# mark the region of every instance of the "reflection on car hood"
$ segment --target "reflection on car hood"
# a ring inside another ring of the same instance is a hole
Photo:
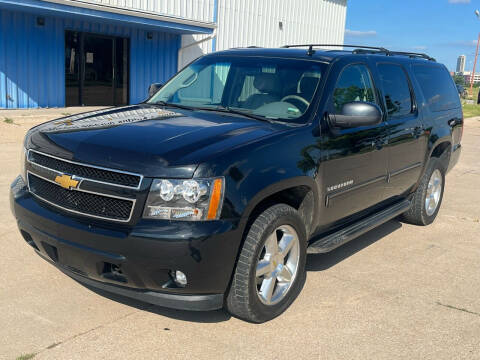
[[[48,122],[32,129],[27,138],[27,147],[63,158],[84,163],[141,173],[147,176],[160,176],[191,177],[198,164],[229,149],[274,133],[286,127],[281,125],[268,123],[233,115],[213,112],[172,109],[167,110],[157,106],[142,104],[85,113]]]

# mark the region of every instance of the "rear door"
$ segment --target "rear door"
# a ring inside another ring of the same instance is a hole
[[[420,87],[424,97],[424,104],[423,111],[425,115],[425,123],[427,130],[433,131],[433,136],[446,135],[451,135],[452,147],[453,152],[460,146],[463,124],[463,117],[461,103],[455,88],[453,80],[445,67],[435,63],[427,63],[413,65],[413,73]]]
[[[406,70],[403,66],[393,63],[377,63],[377,70],[380,81],[380,86],[387,117],[386,125],[388,133],[388,175],[385,193],[387,198],[402,195],[416,183],[421,173],[426,150],[427,140],[424,127],[417,107],[412,84]]]
[[[387,138],[385,122],[376,125],[355,127],[346,129],[330,129],[322,142],[322,161],[321,165],[325,190],[325,202],[326,210],[322,216],[321,224],[325,225],[342,219],[366,209],[376,204],[384,199],[384,189],[387,172],[387,153],[384,145]],[[348,64],[348,61],[338,61],[336,69],[330,73],[339,73],[333,88],[326,89],[331,95],[326,107],[329,113],[339,114],[344,104],[357,101],[361,101],[379,104],[379,100],[371,72],[366,63],[360,63]]]

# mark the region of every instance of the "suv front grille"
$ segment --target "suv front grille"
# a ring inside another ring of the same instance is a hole
[[[84,215],[105,219],[121,221],[129,221],[133,210],[134,200],[121,199],[82,191],[64,189],[56,184],[46,180],[31,173],[28,173],[28,184],[31,193],[43,200],[51,204],[69,211]]]
[[[126,173],[80,164],[60,159],[55,157],[49,156],[30,150],[28,153],[28,160],[32,163],[61,173],[72,174],[82,178],[127,187],[138,188],[142,179],[140,175]]]

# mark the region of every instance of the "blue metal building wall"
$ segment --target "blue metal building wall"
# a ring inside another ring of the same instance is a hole
[[[181,36],[171,33],[143,30],[138,28],[55,17],[45,17],[45,26],[36,26],[36,16],[30,13],[4,10],[0,9],[0,108],[60,107],[65,105],[65,71],[64,36],[65,30],[73,30],[130,38],[130,84],[129,93],[130,103],[136,103],[146,98],[149,84],[155,82],[164,82],[176,72],[178,50]],[[153,32],[153,39],[147,39],[147,32]]]

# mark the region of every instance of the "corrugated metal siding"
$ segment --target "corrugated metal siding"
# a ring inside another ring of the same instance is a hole
[[[346,14],[346,0],[303,0],[294,2],[290,0],[219,0],[218,32],[217,45],[217,50],[254,45],[266,47],[275,47],[291,43],[343,43],[344,37]],[[279,27],[279,22],[283,22],[283,31]]]
[[[343,44],[345,28],[347,0],[218,0],[218,26],[217,31],[216,50],[222,50],[237,47],[253,46],[276,47],[287,44],[314,43]],[[182,66],[204,53],[212,51],[210,40],[198,46],[193,47],[186,50],[182,61]],[[205,35],[184,35],[182,39],[182,46],[205,37]],[[283,30],[279,29],[279,22],[283,22]]]
[[[131,48],[130,56],[130,104],[137,103],[146,99],[149,85],[153,83],[164,83],[177,72],[177,59],[180,40],[178,35],[171,34],[160,32],[153,32],[153,40],[146,40],[146,32],[132,28],[130,35],[122,35],[131,38],[130,44]]]
[[[31,14],[0,10],[0,107],[5,108],[49,107],[65,106],[64,36],[64,30],[75,30],[130,38],[130,103],[136,103],[146,98],[149,84],[156,82],[164,82],[177,71],[177,54],[180,40],[178,35],[159,32],[153,32],[153,40],[146,40],[146,31],[133,28],[68,19],[45,17],[45,27],[36,27],[36,17]]]
[[[49,106],[57,106],[64,103],[64,83],[63,47],[57,45],[63,43],[64,34],[59,29],[59,24],[57,20],[51,19],[42,27],[37,27],[34,16],[25,13],[4,11],[0,11],[0,107],[7,108]],[[63,76],[58,76],[60,70]]]
[[[214,0],[71,0],[74,2],[79,2],[110,6],[125,9],[138,10],[150,12],[162,15],[173,16],[193,20],[207,22],[213,22],[213,16]]]

